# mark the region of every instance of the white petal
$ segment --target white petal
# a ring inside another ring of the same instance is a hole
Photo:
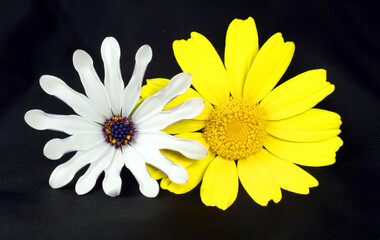
[[[39,130],[46,130],[46,129],[64,132],[70,135],[81,133],[97,133],[101,132],[101,126],[91,121],[79,116],[75,115],[61,115],[49,114],[37,109],[28,111],[25,115],[24,118],[27,124],[33,128]]]
[[[135,122],[141,122],[159,112],[174,98],[179,95],[187,91],[190,86],[192,81],[192,76],[188,73],[180,73],[174,77],[169,81],[168,85],[154,95],[149,97],[141,103],[141,104],[133,115],[132,117]]]
[[[74,151],[82,150],[86,150],[101,142],[105,142],[104,136],[101,132],[97,134],[79,134],[68,137],[64,139],[60,139],[56,138],[51,140],[47,142],[43,150],[44,155],[51,160],[55,160],[61,158],[65,154]]]
[[[96,106],[84,95],[75,91],[68,86],[60,79],[56,77],[48,75],[43,75],[40,79],[40,84],[42,88],[45,92],[58,98],[64,102],[69,106],[79,115],[85,118],[102,123],[105,119],[103,115],[98,111]]]
[[[136,130],[141,131],[150,131],[161,130],[165,128],[170,125],[185,119],[191,119],[199,115],[203,111],[205,104],[203,100],[199,98],[191,98],[182,104],[174,108],[164,111],[162,111],[153,116],[152,117],[141,122],[139,121],[135,121],[136,126]]]
[[[124,161],[121,150],[115,150],[115,154],[111,164],[110,167],[105,170],[105,175],[104,179],[102,183],[103,189],[104,191],[108,196],[115,197],[119,195],[121,191],[122,181],[120,177],[120,173],[122,168],[124,165]]]
[[[124,82],[123,82],[120,70],[120,48],[118,43],[116,39],[112,37],[108,37],[103,40],[101,47],[101,55],[103,60],[104,66],[105,75],[104,84],[109,97],[110,103],[112,109],[114,114],[119,114],[121,109],[121,102],[124,86]]]
[[[133,73],[131,78],[127,86],[124,91],[123,95],[122,106],[122,114],[127,117],[131,112],[137,103],[141,93],[141,87],[145,72],[148,65],[152,58],[152,49],[147,45],[142,45],[137,52],[135,58],[135,65]]]
[[[60,188],[68,184],[79,170],[88,164],[98,159],[100,155],[102,155],[105,149],[103,144],[86,151],[78,151],[71,159],[64,163],[56,167],[50,176],[49,183],[52,188]]]
[[[86,94],[91,101],[98,107],[102,114],[108,118],[111,116],[111,109],[109,104],[109,100],[104,86],[100,80],[95,70],[93,65],[93,61],[89,54],[82,50],[76,50],[73,55],[73,64],[79,75],[83,86],[85,90]]]
[[[159,191],[159,186],[156,180],[151,177],[146,167],[146,163],[139,153],[130,146],[126,144],[123,150],[123,155],[126,167],[129,169],[136,179],[139,184],[140,191],[144,196],[152,198],[156,197]]]
[[[182,184],[187,182],[189,177],[185,168],[179,164],[173,162],[166,158],[159,150],[155,149],[153,149],[142,144],[141,144],[135,143],[137,144],[132,144],[132,147],[138,151],[145,161],[158,169],[159,169],[167,175],[171,181],[178,184]]]
[[[100,155],[99,156],[97,160],[91,163],[90,167],[87,169],[86,173],[79,178],[76,184],[75,189],[78,195],[82,195],[87,193],[92,190],[96,183],[97,179],[102,172],[109,167],[113,158],[114,158],[115,148],[109,144],[105,144],[105,148],[106,150]]]
[[[136,135],[134,137],[134,141],[141,144],[146,145],[153,149],[167,149],[179,152],[185,156],[192,159],[201,159],[206,157],[208,152],[205,146],[199,142],[195,140],[190,139],[178,138],[160,131],[156,131],[154,132],[136,132]]]

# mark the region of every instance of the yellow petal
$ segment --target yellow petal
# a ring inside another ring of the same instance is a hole
[[[167,177],[167,175],[158,169],[153,166],[149,164],[146,164],[147,169],[149,173],[153,178],[157,180],[161,179],[165,177]]]
[[[235,161],[227,160],[219,156],[217,156],[209,165],[204,175],[200,191],[201,193],[201,199],[203,203],[207,206],[215,206],[225,211],[235,200],[237,196],[239,184],[237,171]]]
[[[280,201],[282,197],[281,190],[278,183],[267,168],[264,163],[266,156],[263,150],[253,155],[252,155],[246,159],[238,160],[237,166],[238,170],[239,178],[243,186],[252,199],[256,202],[262,206],[267,206],[268,202],[272,199],[276,204]]]
[[[222,102],[227,101],[229,97],[228,85],[226,72],[222,62],[218,54],[210,42],[202,35],[193,31],[191,34],[191,38],[187,40],[177,40],[173,42],[173,49],[175,57],[182,70],[191,74],[193,78],[192,84],[202,97],[214,105],[218,105]]]
[[[192,120],[183,120],[181,121],[168,126],[163,131],[169,134],[175,134],[189,132],[194,132],[199,130],[205,127],[205,121],[203,120],[194,120],[190,119]]]
[[[231,22],[227,31],[226,37],[225,56],[225,65],[227,72],[230,91],[232,96],[236,98],[243,98],[243,87],[249,70],[252,64],[253,60],[257,53],[258,49],[258,36],[256,26],[254,21],[252,17],[245,20],[235,19]]]
[[[141,96],[144,100],[145,99],[153,95],[159,91],[169,83],[169,79],[157,78],[155,79],[149,79],[147,80],[147,84],[142,87],[141,92]],[[189,88],[184,94],[178,96],[171,101],[165,106],[163,110],[167,110],[176,107],[191,98],[203,98],[193,89]],[[206,120],[209,116],[213,108],[211,104],[209,102],[205,101],[205,106],[203,111],[196,117],[192,119],[196,120]]]
[[[283,159],[300,165],[317,167],[322,166],[326,166],[335,163],[336,151],[343,145],[343,141],[339,137],[335,137],[324,141],[308,143],[304,143],[292,142],[284,141],[274,137],[267,135],[264,139],[264,145],[267,150],[278,157]]]
[[[274,121],[267,121],[266,126],[266,131],[272,135],[278,138],[285,140],[299,142],[310,142],[321,141],[329,139],[336,136],[341,132],[339,128],[342,122],[340,116],[333,112],[325,110],[319,109],[311,109],[303,113],[287,119]]]
[[[294,164],[287,161],[281,159],[273,155],[264,149],[262,151],[265,157],[263,162],[264,162],[267,168],[272,174],[278,183],[280,187],[284,189],[295,193],[302,194],[308,194],[310,189],[308,188],[318,186],[318,181],[312,176],[299,167]]]
[[[293,42],[288,42],[284,43],[281,33],[276,33],[264,44],[257,54],[248,73],[243,92],[244,98],[251,100],[253,103],[257,103],[267,94],[271,91],[284,74],[290,63],[294,53],[295,47]]]
[[[141,91],[141,98],[145,100],[147,98],[153,95],[159,91],[168,84],[170,80],[169,79],[161,78],[156,78],[152,79],[148,79],[146,80],[147,82],[146,84],[142,86]]]
[[[268,120],[279,120],[291,117],[304,112],[315,106],[319,102],[334,91],[334,85],[333,85],[326,81],[326,71],[323,69],[318,69],[316,70],[311,70],[303,73],[287,81],[276,88],[265,97],[260,104],[260,106],[263,110]]]
[[[188,182],[183,184],[177,184],[173,182],[168,178],[166,177],[161,180],[161,184],[160,185],[162,189],[166,189],[176,194],[182,194],[186,193],[190,191],[198,185],[201,181],[204,175],[204,173],[212,160],[215,158],[215,154],[209,151],[208,154],[206,158],[194,161],[194,163],[187,167],[186,166],[186,170],[189,176]]]

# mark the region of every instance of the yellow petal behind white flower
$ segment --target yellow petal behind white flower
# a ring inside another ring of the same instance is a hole
[[[183,184],[178,184],[170,180],[169,178],[165,177],[162,179],[160,185],[162,189],[165,189],[177,194],[182,194],[186,193],[190,191],[198,185],[202,180],[205,172],[211,161],[215,159],[215,154],[210,151],[207,157],[199,160],[193,161],[193,163],[185,168],[189,176],[188,182],[187,182]],[[169,158],[175,162],[176,159],[172,158]],[[183,160],[180,158],[178,158],[178,160]]]
[[[143,131],[153,131],[165,129],[169,126],[175,123],[179,122],[179,119],[191,119],[199,114],[203,109],[204,105],[204,101],[199,98],[191,98],[182,104],[174,108],[164,111],[159,112],[150,118],[146,119],[139,124],[139,128]]]
[[[196,140],[179,138],[165,133],[161,131],[157,131],[155,132],[137,132],[135,141],[138,143],[145,144],[153,147],[157,149],[166,149],[176,151],[182,154],[186,157],[193,159],[201,159],[207,156],[207,150],[204,145],[197,141]]]
[[[169,134],[176,134],[186,132],[195,132],[204,128],[205,126],[205,121],[203,120],[194,120],[190,119],[188,120],[183,120],[179,122],[174,123],[165,128],[163,131]]]
[[[157,78],[153,79],[149,79],[147,80],[147,84],[142,87],[141,90],[141,96],[142,100],[143,100],[155,94],[164,88],[169,83],[169,79],[160,78]],[[176,97],[169,102],[163,109],[164,110],[172,109],[172,108],[176,107],[191,98],[201,98],[201,97],[198,92],[191,88],[189,88],[186,92]],[[205,101],[205,106],[203,111],[197,116],[192,119],[196,120],[206,120],[213,109],[212,105],[209,102]]]
[[[168,159],[158,150],[142,144],[135,143],[131,146],[144,158],[145,162],[151,165],[160,170],[168,176],[170,180],[179,184],[187,183],[188,179],[188,175],[184,167],[181,165],[173,162]]]
[[[192,80],[191,74],[185,73],[180,73],[173,77],[167,86],[158,92],[154,95],[144,100],[139,107],[132,116],[137,125],[140,121],[141,122],[145,121],[154,115],[162,111],[162,110],[168,102],[177,96],[184,93],[190,87]]]

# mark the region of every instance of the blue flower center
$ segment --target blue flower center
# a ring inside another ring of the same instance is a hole
[[[117,148],[122,147],[122,146],[131,142],[133,138],[134,134],[134,125],[131,119],[125,117],[117,116],[113,116],[105,121],[103,125],[103,131],[105,138],[106,141]]]

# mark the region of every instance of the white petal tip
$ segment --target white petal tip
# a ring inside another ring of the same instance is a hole
[[[59,166],[53,171],[49,179],[49,184],[53,189],[57,189],[62,187],[68,184],[72,179],[72,177],[66,175],[64,170]]]
[[[179,184],[183,184],[188,182],[189,176],[186,170],[182,165],[175,163],[170,163],[171,167],[166,170],[168,171],[161,171],[165,172],[170,180],[175,183]]]
[[[203,145],[202,146],[199,154],[199,158],[197,159],[202,159],[207,157],[208,153],[208,152],[207,148]]]
[[[75,188],[75,190],[78,196],[79,195],[83,195],[87,194],[90,190],[80,189]]]
[[[181,72],[183,73],[180,73],[176,75],[172,78],[172,80],[175,79],[179,78],[183,80],[190,81],[191,83],[192,79],[192,75],[191,74],[186,72]]]
[[[60,147],[61,139],[52,139],[44,146],[43,153],[45,156],[46,157],[52,160],[56,160],[61,158],[64,154],[63,152],[59,151]]]
[[[55,189],[60,188],[59,184],[57,184],[57,182],[55,178],[50,177],[49,182],[49,186],[50,184],[51,188]]]
[[[111,197],[116,197],[120,195],[120,189],[112,189],[110,190],[104,190],[107,195]]]
[[[138,50],[135,57],[135,61],[141,64],[147,65],[151,60],[152,58],[152,50],[150,46],[148,45],[142,45]]]
[[[42,89],[47,93],[51,95],[54,95],[59,89],[62,85],[66,85],[62,80],[54,76],[48,75],[44,75],[40,78],[39,82]]]
[[[196,117],[204,110],[205,104],[204,100],[200,98],[191,98],[181,105],[191,108],[191,112],[186,112],[186,114],[183,114],[183,119],[191,119]]]
[[[86,194],[92,190],[95,184],[95,182],[93,183],[85,182],[82,175],[82,177],[78,179],[77,184],[76,182],[75,190],[78,195],[82,195]]]
[[[116,197],[120,195],[122,182],[120,178],[114,179],[113,181],[108,178],[110,177],[106,175],[102,183],[103,189],[105,193],[105,194],[111,197]]]
[[[110,37],[106,37],[104,40],[103,39],[102,46],[105,45],[103,46],[109,45],[107,46],[117,45],[119,46],[118,42],[114,37],[108,36]]]
[[[75,51],[73,55],[73,63],[74,67],[78,72],[78,69],[80,69],[84,66],[88,66],[83,64],[84,63],[88,63],[93,64],[92,58],[90,57],[88,53],[80,49],[79,49]]]
[[[202,159],[208,156],[208,151],[206,147],[198,141],[190,139],[186,139],[186,141],[190,142],[193,144],[192,151],[181,151],[182,154],[189,158],[194,159]]]
[[[105,55],[112,54],[114,59],[120,58],[120,47],[118,41],[113,37],[106,37],[103,41],[101,47],[101,53],[104,60]]]
[[[169,85],[170,83],[174,84],[176,82],[184,86],[186,86],[186,91],[189,88],[192,82],[192,76],[191,74],[186,72],[183,72],[176,75],[170,80]]]
[[[191,74],[184,72],[183,72],[174,76],[169,82],[166,88],[168,89],[172,89],[172,91],[176,92],[176,96],[182,94],[187,91],[190,86],[192,82],[192,78]],[[165,88],[162,90],[161,90],[162,92]]]
[[[106,37],[103,41],[103,43],[111,43],[112,44],[117,43],[118,44],[117,40],[113,37],[111,36]]]
[[[41,124],[45,115],[46,114],[42,111],[37,109],[33,109],[25,113],[24,118],[25,122],[31,127],[38,130],[42,130],[44,129],[42,125]]]
[[[66,185],[66,184],[63,185],[59,179],[51,179],[53,178],[49,179],[49,186],[50,184],[51,188],[56,189],[60,188]]]
[[[187,156],[188,158],[196,160],[205,158],[206,156],[207,158],[207,151],[205,152],[201,151],[203,152],[200,151],[198,152],[191,154],[193,155]]]
[[[170,175],[169,178],[172,182],[179,184],[183,184],[188,182],[189,177],[185,169],[184,168],[182,172],[182,168],[181,171],[176,172],[176,174],[174,175]]]
[[[153,178],[150,183],[143,184],[143,186],[141,183],[139,188],[141,193],[145,196],[150,198],[154,198],[158,195],[159,191],[159,187],[157,181],[156,182]]]

